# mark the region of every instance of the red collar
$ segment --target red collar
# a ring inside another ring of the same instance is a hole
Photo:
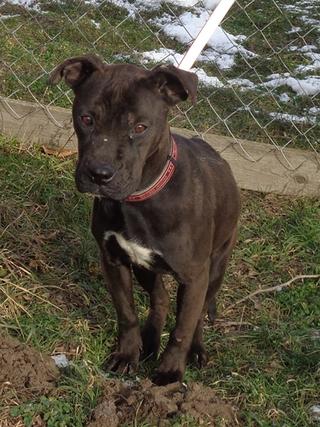
[[[151,185],[144,189],[131,194],[124,200],[127,202],[138,202],[143,201],[152,197],[163,189],[170,180],[175,170],[176,166],[176,162],[178,155],[177,146],[175,140],[171,135],[171,151],[169,155],[166,163],[163,170],[160,175]]]

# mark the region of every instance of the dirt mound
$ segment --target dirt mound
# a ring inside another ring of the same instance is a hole
[[[179,383],[175,383],[160,387],[156,386],[149,380],[144,380],[138,383],[122,382],[118,380],[108,380],[105,382],[103,398],[101,402],[96,408],[93,414],[92,420],[87,427],[117,427],[131,422],[137,419],[146,421],[155,425],[165,426],[171,418],[181,415],[187,415],[193,417],[199,424],[214,426],[216,421],[223,419],[225,425],[235,426],[237,424],[235,413],[231,406],[219,400],[212,389],[198,383],[190,383],[186,386]]]
[[[42,354],[13,338],[7,335],[0,335],[0,390],[9,389],[14,389],[17,394],[27,395],[30,391],[33,397],[36,394],[44,394],[54,388],[55,382],[59,375],[59,371],[54,362],[50,357]]]

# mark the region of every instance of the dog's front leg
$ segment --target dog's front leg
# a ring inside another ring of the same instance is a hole
[[[107,258],[106,254],[102,251],[102,267],[108,288],[110,292],[117,314],[118,322],[118,348],[116,352],[112,353],[105,365],[107,369],[115,372],[128,373],[134,372],[137,367],[142,347],[142,343],[138,319],[135,311],[132,284],[132,280],[130,268],[124,265],[116,266],[110,263]]]
[[[154,380],[156,384],[161,385],[177,381],[181,381],[183,377],[186,365],[188,354],[190,350],[194,333],[202,312],[208,287],[209,273],[209,269],[206,265],[198,274],[193,274],[189,281],[179,284],[177,299],[177,315],[176,326],[173,332],[171,333],[169,342],[163,354],[161,362]]]

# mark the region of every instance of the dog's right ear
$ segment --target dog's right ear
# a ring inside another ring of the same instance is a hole
[[[102,61],[98,56],[94,55],[87,55],[83,56],[70,58],[66,60],[55,68],[50,75],[49,79],[49,83],[54,85],[59,83],[63,78],[67,85],[74,89],[82,83],[96,70],[103,70],[104,63]]]

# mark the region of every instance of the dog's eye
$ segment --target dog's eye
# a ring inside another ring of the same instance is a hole
[[[134,129],[135,134],[140,134],[144,132],[147,128],[148,127],[142,124],[137,124]]]
[[[91,126],[93,123],[93,118],[91,116],[87,115],[82,115],[81,117],[80,115],[81,122],[86,126]]]

